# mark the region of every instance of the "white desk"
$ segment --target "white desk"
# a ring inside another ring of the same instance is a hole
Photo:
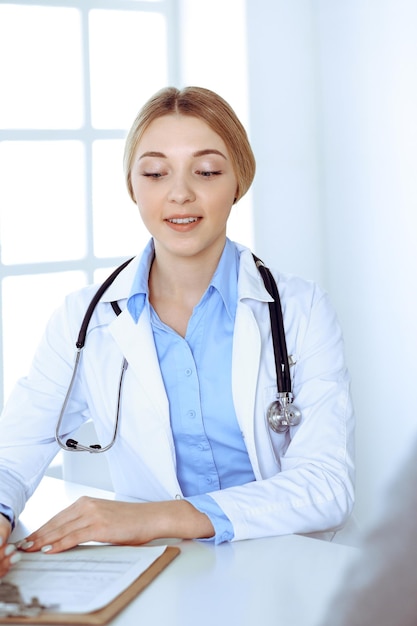
[[[215,546],[210,543],[195,541],[169,541],[180,547],[181,553],[111,624],[115,626],[135,626],[142,624],[149,626],[256,626],[318,626],[328,600],[340,581],[345,568],[357,553],[357,549],[314,539],[293,535],[280,537],[236,542]],[[56,512],[84,494],[100,497],[115,498],[111,493],[51,478],[45,478],[29,502],[12,536],[13,541],[19,539],[42,524]]]

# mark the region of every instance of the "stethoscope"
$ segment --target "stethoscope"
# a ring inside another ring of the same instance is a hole
[[[287,350],[281,304],[276,283],[270,271],[259,258],[253,255],[256,266],[273,301],[268,303],[271,325],[271,330],[274,353],[277,387],[276,399],[268,406],[266,417],[270,429],[276,433],[286,433],[290,428],[299,424],[301,420],[301,412],[293,403],[289,360]],[[128,365],[127,360],[123,358],[119,380],[114,428],[111,441],[103,448],[99,443],[86,446],[71,438],[63,441],[59,433],[77,374],[82,353],[86,340],[87,330],[94,311],[99,301],[118,275],[133,259],[129,259],[115,269],[99,288],[88,306],[77,336],[75,361],[72,376],[64,399],[55,430],[55,438],[60,447],[67,451],[86,451],[92,453],[102,453],[107,451],[114,445],[118,433],[122,392],[124,377]],[[120,315],[121,311],[118,302],[114,301],[110,303],[116,315]]]

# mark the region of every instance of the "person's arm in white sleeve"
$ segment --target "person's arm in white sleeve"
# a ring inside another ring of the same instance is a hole
[[[284,534],[319,532],[342,527],[351,513],[354,500],[354,462],[354,416],[350,393],[350,379],[345,363],[342,333],[333,308],[327,295],[316,288],[313,296],[309,317],[303,328],[292,330],[296,343],[288,346],[289,353],[297,356],[293,381],[294,400],[302,414],[301,424],[291,429],[291,440],[285,452],[278,461],[282,470],[269,477],[244,485],[210,493],[234,526],[234,540]],[[298,324],[297,313],[293,323]]]
[[[416,519],[417,503],[417,462],[416,458],[417,446],[415,446],[411,454],[393,480],[385,493],[383,502],[378,515],[365,534],[360,555],[347,570],[340,588],[332,600],[319,626],[415,626],[417,614],[417,540],[417,523]]]

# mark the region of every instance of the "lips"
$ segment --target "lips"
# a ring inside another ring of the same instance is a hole
[[[189,216],[191,217],[173,218],[168,218],[166,221],[173,224],[190,224],[198,221],[201,218],[196,217],[193,217]]]

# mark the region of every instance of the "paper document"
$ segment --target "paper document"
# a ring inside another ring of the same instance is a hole
[[[35,595],[43,605],[56,605],[53,612],[72,613],[86,613],[100,609],[112,601],[144,572],[160,556],[164,553],[166,546],[138,547],[84,545],[59,554],[50,555],[41,553],[22,553],[22,558],[2,580],[18,585],[23,601],[28,603]]]

